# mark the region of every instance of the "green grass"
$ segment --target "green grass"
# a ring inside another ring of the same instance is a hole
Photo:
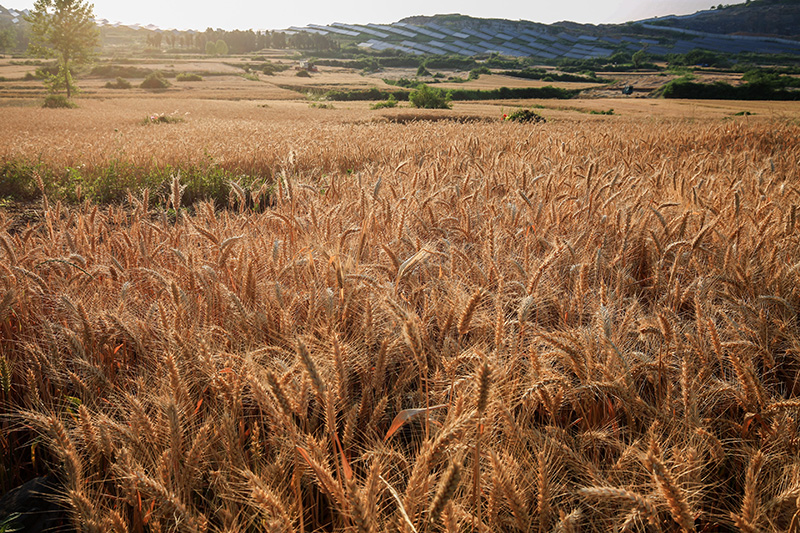
[[[613,107],[612,109],[606,110],[591,110],[590,109],[589,114],[596,115],[614,115],[614,112]]]
[[[194,73],[179,73],[176,77],[176,81],[182,82],[203,81],[203,77],[201,75]]]
[[[231,180],[247,187],[273,181],[271,175],[250,176],[235,168],[223,168],[214,164],[189,165],[143,168],[126,161],[111,161],[101,167],[54,169],[38,161],[11,160],[0,162],[0,189],[4,200],[19,203],[29,203],[40,199],[43,193],[51,200],[75,204],[88,199],[101,204],[122,203],[130,193],[136,194],[148,188],[155,197],[168,194],[172,176],[180,172],[182,182],[186,187],[183,198],[183,204],[188,206],[200,200],[212,200],[219,205],[228,205]],[[37,176],[41,179],[42,189],[38,183]]]

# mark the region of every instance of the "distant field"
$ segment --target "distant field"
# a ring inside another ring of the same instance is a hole
[[[371,102],[325,102],[276,85],[359,88],[384,82],[338,69],[299,79],[293,70],[248,81],[219,62],[169,60],[149,67],[219,73],[161,91],[104,89],[105,79],[82,79],[78,109],[43,109],[40,82],[0,81],[0,493],[49,473],[63,514],[48,526],[61,531],[311,532],[788,531],[797,524],[800,381],[800,103],[666,100],[630,97],[456,102],[451,110],[370,109]],[[526,125],[501,119],[520,107],[535,108],[548,122]],[[492,89],[511,80],[492,74],[470,84]]]
[[[389,68],[377,73],[365,74],[353,69],[333,67],[320,67],[320,72],[312,74],[311,78],[298,77],[294,68],[298,63],[285,59],[272,59],[273,63],[288,65],[290,69],[271,76],[255,71],[258,81],[246,80],[241,76],[246,72],[236,65],[249,63],[238,57],[221,59],[196,57],[158,61],[144,59],[124,62],[119,66],[131,66],[141,69],[168,72],[192,72],[209,74],[203,82],[176,82],[172,88],[157,92],[136,89],[142,78],[130,78],[135,89],[108,91],[103,89],[104,84],[114,78],[84,77],[78,82],[86,96],[100,96],[110,98],[133,94],[138,98],[169,98],[184,97],[210,99],[297,99],[295,92],[281,89],[276,85],[304,87],[332,90],[363,89],[373,87],[389,90],[394,87],[385,83],[383,79],[415,79],[416,69]],[[602,90],[602,84],[573,82],[550,82],[498,75],[483,75],[478,79],[459,83],[448,81],[448,77],[467,79],[469,72],[433,69],[444,76],[434,85],[443,89],[476,89],[489,90],[504,87],[514,88],[551,86],[568,89],[593,89],[597,92]],[[39,96],[43,94],[41,81],[22,81],[25,74],[35,72],[36,66],[12,65],[9,59],[0,59],[0,77],[7,79],[0,82],[0,106],[4,98]],[[616,81],[614,91],[604,91],[603,96],[618,96],[622,85],[633,84],[643,89],[653,90],[673,79],[674,75],[657,75],[646,73],[601,73],[601,77]],[[699,72],[700,80],[737,83],[738,75],[705,73]]]

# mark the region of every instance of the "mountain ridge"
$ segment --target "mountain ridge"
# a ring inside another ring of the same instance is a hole
[[[689,15],[668,15],[618,24],[597,24],[579,23],[567,20],[547,24],[529,20],[515,20],[499,18],[483,18],[457,14],[415,15],[401,19],[396,23],[425,24],[429,22],[451,24],[466,21],[476,22],[484,25],[501,24],[522,24],[543,29],[548,28],[579,29],[584,33],[592,34],[596,32],[604,33],[637,24],[648,24],[671,28],[699,31],[724,35],[754,35],[762,37],[777,37],[800,40],[800,0],[754,0],[739,4],[728,5],[720,9],[701,10]],[[136,29],[146,29],[152,31],[171,31],[152,24],[112,22],[105,19],[96,19],[103,26],[124,26]],[[0,6],[0,18],[8,18],[14,24],[22,23],[22,15],[28,11]]]

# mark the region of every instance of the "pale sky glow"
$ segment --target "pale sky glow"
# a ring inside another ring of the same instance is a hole
[[[165,29],[171,28],[204,30],[208,27],[228,29],[278,29],[309,24],[352,23],[391,23],[408,16],[453,13],[485,18],[519,19],[545,23],[567,20],[584,23],[614,23],[672,14],[687,14],[712,7],[720,2],[697,0],[536,0],[520,1],[452,0],[405,0],[397,2],[355,0],[343,3],[327,0],[313,0],[270,2],[259,0],[232,0],[212,2],[193,0],[94,0],[94,12],[97,17],[125,23],[154,24]],[[34,0],[0,0],[5,7],[18,9],[31,8]]]

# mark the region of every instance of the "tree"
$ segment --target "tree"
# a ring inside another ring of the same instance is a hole
[[[639,68],[645,62],[647,58],[647,54],[644,49],[640,49],[632,55],[632,62],[635,68]]]
[[[215,51],[217,55],[228,55],[229,50],[228,46],[224,40],[220,39],[216,41],[215,47]]]
[[[286,48],[286,37],[285,33],[279,32],[273,32],[271,35],[272,47],[278,49],[282,49]]]
[[[439,89],[430,87],[423,84],[417,89],[411,92],[409,96],[409,100],[413,106],[418,108],[437,109],[449,109],[451,106],[449,96]]]
[[[36,55],[48,57],[57,57],[59,69],[57,74],[48,80],[51,91],[56,92],[62,88],[66,89],[67,98],[71,97],[72,92],[76,89],[72,77],[71,69],[76,65],[87,62],[99,43],[99,32],[94,21],[93,5],[81,0],[36,0],[32,10],[25,18],[31,25],[32,38],[28,48]]]
[[[14,30],[11,28],[0,28],[0,52],[5,53],[7,49],[13,49],[16,45],[16,36]]]
[[[207,41],[205,47],[205,51],[206,55],[215,55],[216,53],[216,48],[215,43],[211,41]]]

